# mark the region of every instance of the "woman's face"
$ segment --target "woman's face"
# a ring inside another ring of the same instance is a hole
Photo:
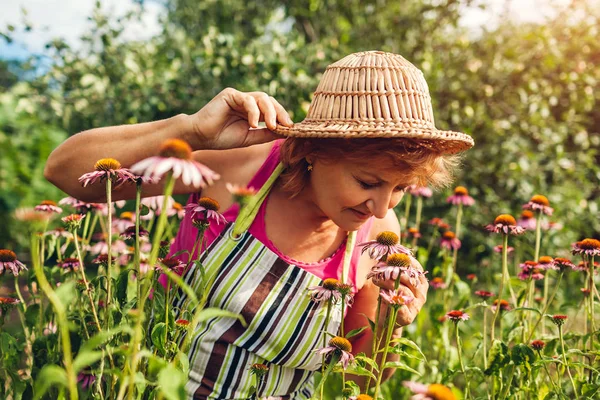
[[[407,174],[399,173],[388,167],[383,169],[382,165],[390,164],[387,157],[379,160],[374,158],[362,163],[344,161],[336,162],[326,162],[314,161],[309,183],[313,199],[320,211],[341,228],[348,231],[357,230],[369,217],[384,218],[389,210],[397,205],[403,197],[405,189],[411,183],[405,181]]]

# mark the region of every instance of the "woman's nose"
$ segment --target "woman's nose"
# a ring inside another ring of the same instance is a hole
[[[399,203],[403,196],[403,192],[394,192],[382,191],[367,201],[367,206],[369,210],[375,217],[380,219],[386,217],[388,210],[393,208]]]

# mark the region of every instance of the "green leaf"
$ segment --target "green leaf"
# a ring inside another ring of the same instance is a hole
[[[169,364],[158,373],[158,382],[162,395],[168,400],[186,400],[186,395],[185,386],[188,376],[171,364]]]
[[[152,342],[161,352],[165,352],[166,339],[165,334],[166,336],[166,330],[167,328],[164,322],[160,322],[154,326],[152,330],[151,337]]]
[[[345,337],[348,339],[349,338],[351,338],[361,333],[366,329],[367,329],[367,326],[363,326],[363,327],[351,330],[351,331],[347,333]]]
[[[198,299],[194,290],[185,282],[181,276],[171,271],[167,268],[162,268],[162,272],[167,275],[169,279],[177,284],[185,293],[191,301],[192,306],[193,305],[198,303]]]
[[[103,344],[109,340],[115,335],[121,333],[133,334],[132,328],[126,325],[121,325],[117,327],[107,331],[103,331],[98,333],[85,342],[83,346],[81,347],[80,352],[88,352],[93,350],[97,347]]]
[[[421,376],[421,374],[417,371],[405,364],[404,362],[400,361],[389,361],[384,364],[384,365],[383,369],[392,368],[400,369],[408,371],[419,376]]]
[[[524,344],[520,343],[513,346],[511,350],[511,358],[515,365],[523,365],[530,366],[536,359],[534,351],[528,346]]]
[[[504,316],[512,312],[519,311],[531,311],[537,313],[538,315],[542,315],[542,314],[539,310],[535,308],[525,307],[518,307],[504,312],[503,315]]]
[[[405,337],[402,337],[394,339],[390,342],[401,344],[407,346],[416,351],[419,353],[424,361],[427,362],[426,356],[424,354],[418,345],[413,341]]]
[[[508,354],[508,347],[502,341],[498,340],[494,340],[490,349],[488,358],[489,362],[489,367],[483,372],[487,375],[494,375],[498,374],[502,367],[506,365],[510,362],[510,358]]]
[[[242,315],[225,310],[217,308],[206,308],[198,312],[194,317],[194,322],[197,324],[206,320],[219,317],[226,318],[233,318],[239,320],[243,327],[248,327]]]
[[[74,360],[73,363],[73,368],[76,374],[84,368],[89,366],[93,364],[99,360],[103,357],[103,351],[81,351]]]
[[[379,371],[379,367],[375,360],[372,359],[368,357],[363,353],[359,353],[355,358],[356,361],[360,364],[369,365],[373,370],[378,371]]]
[[[376,331],[375,330],[375,322],[370,319],[367,315],[363,313],[358,313],[363,316],[368,320],[369,326],[372,332]]]
[[[360,393],[360,387],[354,381],[350,380],[346,380],[344,389],[351,389],[352,391],[351,397],[352,396],[358,396]]]
[[[115,295],[120,305],[124,306],[127,301],[127,290],[130,279],[129,280],[129,275],[130,269],[124,269],[119,275],[116,281],[115,290]]]
[[[376,379],[375,375],[368,369],[361,365],[357,363],[351,363],[345,371],[346,374],[351,374],[361,376],[365,376],[373,378],[371,379]],[[339,363],[333,368],[333,372],[340,373],[343,371],[343,367]]]
[[[35,385],[35,395],[34,399],[41,399],[49,389],[53,386],[57,386],[67,388],[68,384],[67,374],[64,369],[56,365],[45,365],[39,373],[36,380]]]
[[[75,281],[71,280],[63,283],[57,288],[55,292],[59,300],[65,308],[74,302],[77,292],[75,289]]]

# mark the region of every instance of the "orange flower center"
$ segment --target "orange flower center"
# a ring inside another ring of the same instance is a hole
[[[439,277],[436,277],[431,280],[432,283],[442,283],[444,282],[443,278]]]
[[[534,215],[532,211],[528,210],[524,210],[521,214],[521,218],[524,219],[529,219],[534,218]]]
[[[370,396],[365,394],[361,394],[356,397],[356,400],[372,400],[374,399]]]
[[[454,189],[454,193],[455,195],[464,196],[468,195],[468,191],[465,187],[461,186],[459,186]]]
[[[42,205],[57,206],[56,202],[55,202],[51,200],[44,200],[39,204]]]
[[[191,160],[192,150],[188,143],[182,140],[178,139],[169,139],[162,144],[159,153],[160,157],[172,157],[187,160]]]
[[[571,264],[571,261],[565,258],[562,258],[558,257],[554,259],[555,262],[562,265],[567,265]]]
[[[176,211],[180,211],[184,209],[183,208],[182,204],[178,203],[179,202],[174,202],[172,206]]]
[[[116,170],[121,168],[121,163],[116,160],[112,158],[104,158],[99,160],[95,163],[94,168],[97,171],[104,171],[108,172],[112,170]]]
[[[534,195],[530,200],[530,202],[545,206],[549,206],[549,201],[546,196],[540,195]]]
[[[408,231],[409,233],[414,235],[415,234],[419,233],[419,230],[416,228],[412,227],[408,229]]]
[[[215,200],[209,197],[203,197],[198,200],[198,205],[199,205],[209,210],[216,211],[218,211],[220,207],[219,203]]]
[[[393,232],[389,231],[386,231],[379,233],[376,238],[376,241],[380,244],[390,246],[395,245],[399,242],[399,238],[397,234]]]
[[[504,214],[497,216],[495,220],[494,219],[494,224],[501,224],[507,226],[516,225],[516,222],[515,218],[511,215],[507,214]]]
[[[452,391],[447,387],[443,385],[439,384],[431,384],[428,388],[426,395],[436,400],[456,400],[456,398]]]
[[[386,261],[387,265],[401,267],[406,267],[411,265],[411,260],[409,256],[405,254],[399,253],[394,254],[388,255]]]
[[[592,238],[586,238],[578,243],[579,247],[586,250],[596,250],[600,249],[600,241]]]
[[[323,285],[322,283],[323,288],[330,290],[336,290],[339,286],[340,282],[336,279],[332,278],[329,278],[324,280]]]
[[[127,211],[120,213],[120,218],[123,219],[131,221],[133,221],[134,217],[134,214],[131,212]]]
[[[0,249],[0,262],[12,262],[16,261],[16,254],[11,250],[6,249],[2,249],[1,251]]]
[[[463,311],[457,310],[453,310],[449,312],[448,311],[447,315],[452,318],[459,318],[463,316]]]
[[[455,233],[450,231],[447,231],[443,233],[443,238],[447,240],[451,240],[455,238],[456,237]]]
[[[539,263],[544,264],[549,264],[553,262],[554,261],[552,257],[548,256],[541,256],[539,259]]]
[[[347,352],[351,352],[352,348],[352,346],[348,339],[342,337],[336,336],[329,340],[329,345],[336,348]]]
[[[526,261],[523,263],[530,267],[534,267],[538,264],[534,261]]]

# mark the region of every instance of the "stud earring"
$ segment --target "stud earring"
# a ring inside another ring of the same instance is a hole
[[[307,159],[306,160],[307,164],[308,164],[307,169],[310,173],[313,169],[313,166],[311,162]]]

